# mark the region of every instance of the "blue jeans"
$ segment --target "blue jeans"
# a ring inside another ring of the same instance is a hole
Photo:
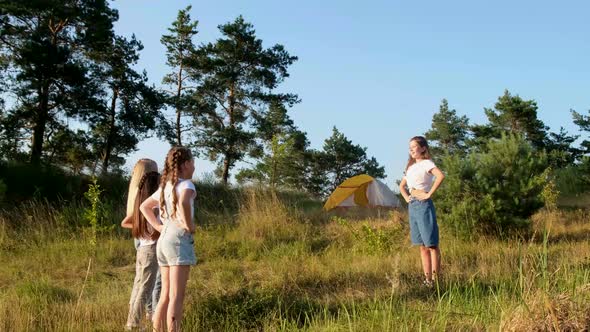
[[[431,199],[421,201],[416,199],[412,199],[409,204],[410,230],[412,243],[415,245],[423,245],[429,247],[438,246],[439,242],[439,233],[436,216],[434,205]]]

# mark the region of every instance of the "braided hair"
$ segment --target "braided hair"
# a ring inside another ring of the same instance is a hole
[[[159,173],[153,171],[147,173],[142,176],[139,182],[137,193],[134,204],[134,209],[132,229],[132,234],[134,238],[142,238],[154,240],[158,239],[159,233],[152,229],[143,214],[139,212],[141,203],[150,196],[157,190],[160,177]]]
[[[178,198],[176,192],[175,187],[178,182],[178,173],[182,164],[193,159],[192,154],[188,148],[180,146],[174,146],[168,153],[165,162],[160,184],[161,193],[160,194],[160,212],[161,216],[175,217],[177,208]],[[172,209],[171,213],[168,212],[165,205],[165,188],[168,183],[170,183],[172,190]]]

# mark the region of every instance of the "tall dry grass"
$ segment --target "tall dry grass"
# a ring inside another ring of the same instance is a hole
[[[534,232],[526,238],[500,240],[484,235],[469,241],[454,237],[442,226],[443,279],[432,289],[422,287],[418,250],[410,245],[406,214],[398,212],[362,215],[367,211],[327,214],[311,209],[301,209],[299,205],[267,191],[254,190],[243,193],[234,212],[223,211],[224,221],[217,223],[204,222],[194,238],[199,264],[191,270],[183,322],[186,330],[227,331],[259,330],[280,331],[300,330],[319,331],[519,330],[588,330],[590,270],[590,217],[587,210],[542,211],[533,217]],[[128,234],[118,231],[100,234],[95,249],[90,245],[84,223],[74,227],[61,220],[75,220],[80,214],[75,206],[59,208],[37,203],[0,213],[0,331],[120,331],[124,325],[134,270],[134,248]],[[95,256],[87,279],[88,255]],[[30,216],[30,222],[20,223],[21,215]],[[112,209],[113,216],[124,211]]]

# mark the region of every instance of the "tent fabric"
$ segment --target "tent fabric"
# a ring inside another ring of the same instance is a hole
[[[330,196],[324,206],[324,209],[327,211],[339,206],[344,207],[356,206],[371,207],[381,206],[392,207],[400,207],[398,198],[395,195],[387,186],[380,181],[364,174],[347,179],[338,186]]]

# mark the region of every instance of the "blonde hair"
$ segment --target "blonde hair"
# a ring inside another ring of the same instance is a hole
[[[180,166],[184,163],[193,159],[191,152],[187,147],[177,146],[170,149],[167,155],[163,171],[161,177],[160,186],[161,190],[160,195],[160,214],[162,217],[166,216],[173,217],[176,215],[176,211],[178,200],[175,187],[178,182],[178,173]],[[170,213],[166,210],[165,201],[165,187],[168,182],[170,182],[172,189],[172,200],[171,204],[172,208],[172,213]]]
[[[143,176],[148,173],[158,171],[157,163],[151,159],[143,158],[138,161],[135,165],[133,169],[132,175],[130,180],[127,201],[127,205],[126,212],[128,216],[134,214],[134,207],[139,188],[139,185]]]

